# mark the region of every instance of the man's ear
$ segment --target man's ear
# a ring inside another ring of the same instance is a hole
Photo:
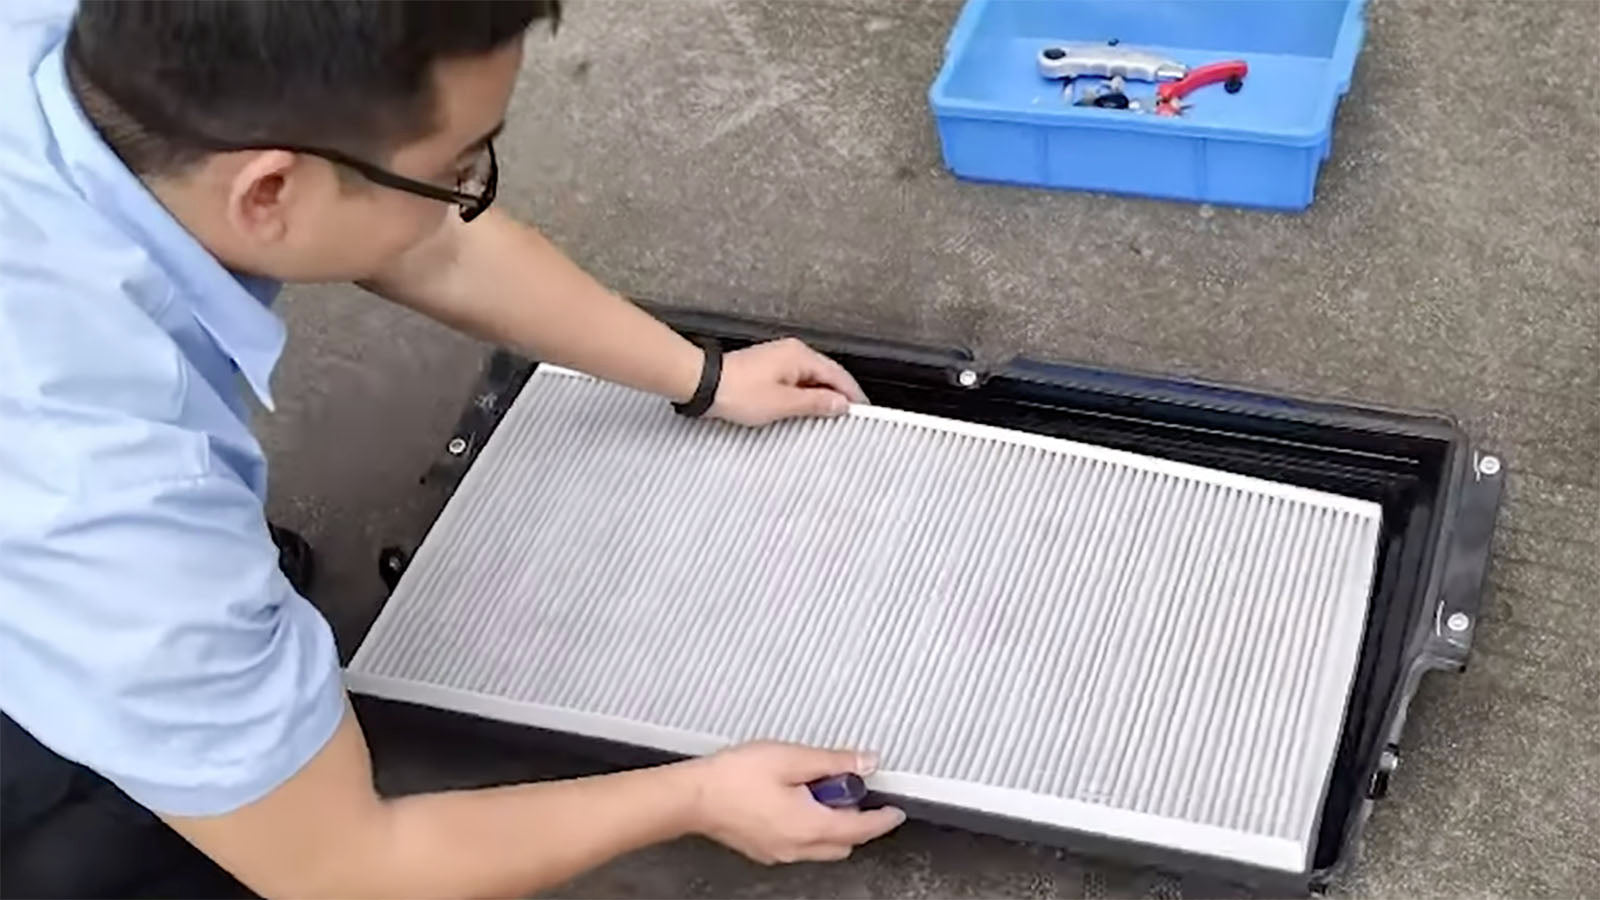
[[[250,157],[234,174],[229,184],[227,213],[229,224],[242,235],[260,243],[274,243],[282,239],[288,230],[290,204],[298,187],[297,179],[291,177],[301,159],[294,153],[282,150],[250,151]]]

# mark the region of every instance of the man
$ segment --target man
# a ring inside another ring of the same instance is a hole
[[[377,294],[466,331],[744,425],[841,412],[861,392],[842,368],[793,341],[728,354],[695,347],[592,280],[537,232],[490,209],[497,177],[494,150],[531,22],[556,20],[557,2],[87,2],[74,13],[51,0],[9,0],[0,16],[0,249],[0,705],[5,711],[3,889],[17,896],[210,892],[227,889],[191,844],[254,892],[299,896],[509,895],[536,891],[637,847],[698,832],[763,861],[837,859],[901,822],[899,811],[830,811],[808,798],[806,780],[873,765],[870,755],[771,744],[740,747],[698,761],[595,778],[382,800],[374,793],[366,744],[345,700],[328,626],[281,574],[262,508],[266,463],[247,426],[241,380],[270,407],[269,380],[285,331],[268,306],[280,282],[355,280]]]

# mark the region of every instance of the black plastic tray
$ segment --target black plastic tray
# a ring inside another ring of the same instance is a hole
[[[687,336],[716,339],[729,349],[779,336],[796,335],[844,363],[878,404],[1110,446],[1375,501],[1383,507],[1380,556],[1364,639],[1332,775],[1324,801],[1311,871],[1295,876],[1219,860],[898,798],[913,815],[927,820],[1118,859],[1219,876],[1273,892],[1323,890],[1349,858],[1375,800],[1383,795],[1399,756],[1400,731],[1422,674],[1431,669],[1461,670],[1466,664],[1489,558],[1490,538],[1501,493],[1500,460],[1474,449],[1460,429],[1446,417],[1295,398],[1218,385],[1086,367],[1018,360],[997,368],[979,369],[968,353],[810,331],[722,315],[658,308],[654,312]],[[443,456],[427,478],[453,486],[465,472],[537,364],[505,353],[495,353]],[[494,739],[524,740],[589,753],[623,766],[661,761],[662,754],[497,723],[469,722],[461,714],[395,709],[396,703],[363,700],[362,715],[412,729],[469,727]],[[392,553],[379,562],[386,577],[397,579],[405,557]]]

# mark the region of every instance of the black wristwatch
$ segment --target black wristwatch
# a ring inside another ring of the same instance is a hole
[[[672,404],[678,414],[691,418],[700,417],[710,410],[715,401],[721,378],[723,353],[719,345],[710,339],[698,342],[704,352],[704,362],[699,382],[691,398],[685,402]]]

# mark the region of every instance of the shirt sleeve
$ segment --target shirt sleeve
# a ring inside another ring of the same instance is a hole
[[[281,575],[259,500],[237,477],[215,472],[77,495],[24,528],[0,531],[0,707],[49,748],[104,775],[137,801],[160,813],[195,816],[225,813],[262,797],[298,771],[330,738],[346,709],[335,648],[327,622]],[[28,501],[26,485],[13,496]]]

